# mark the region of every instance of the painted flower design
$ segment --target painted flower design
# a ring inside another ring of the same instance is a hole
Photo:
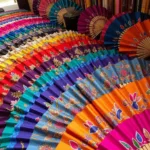
[[[15,73],[11,73],[11,80],[15,82],[17,82],[19,80],[20,76]]]
[[[48,145],[42,145],[44,146],[40,146],[39,150],[54,150]]]
[[[70,62],[72,60],[69,58],[63,58],[63,62]]]
[[[75,54],[79,55],[83,55],[83,52],[81,51],[77,48],[75,51]]]
[[[59,129],[64,128],[66,126],[61,122],[57,122],[55,125],[56,128]]]
[[[80,111],[77,109],[73,108],[71,111],[73,115],[75,115],[79,113]]]
[[[139,107],[138,103],[141,99],[141,97],[139,95],[138,97],[136,92],[134,93],[129,95],[130,99],[132,103],[131,105],[132,107],[133,108],[137,110],[139,109]]]
[[[48,132],[48,127],[47,126],[43,126],[42,129],[44,132]]]
[[[123,69],[120,71],[121,76],[126,77],[128,74],[127,70]]]
[[[92,122],[88,121],[87,120],[84,124],[85,127],[89,128],[89,133],[92,134],[98,132],[98,127],[93,124]]]
[[[73,150],[82,150],[80,147],[75,141],[71,140],[69,142],[70,146],[72,149]]]
[[[13,110],[15,105],[18,101],[16,100],[12,101],[11,102],[11,110]]]
[[[117,119],[121,120],[121,117],[122,111],[115,103],[114,105],[114,109],[113,107],[112,111],[115,115],[117,118]]]
[[[50,58],[50,57],[46,55],[45,54],[42,58],[44,62],[48,61]]]
[[[53,62],[55,65],[55,66],[59,67],[58,66],[62,65],[62,62],[58,60],[55,58],[54,57]]]

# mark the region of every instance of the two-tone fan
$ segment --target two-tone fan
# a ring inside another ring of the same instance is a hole
[[[150,18],[150,16],[147,14],[146,14],[139,12],[133,12],[131,13],[126,13],[118,17],[114,16],[110,19],[114,21],[110,21],[112,22],[110,23],[109,19],[105,26],[106,26],[102,31],[101,37],[100,39],[103,44],[108,47],[111,47],[118,48],[118,44],[119,40],[120,39],[123,32],[130,27],[138,22],[141,22],[145,20]]]
[[[64,21],[63,15],[68,12],[72,13],[76,13],[82,11],[82,8],[72,1],[70,0],[58,0],[52,7],[50,12],[49,15],[50,20],[56,22],[61,25],[65,22]]]
[[[48,18],[49,14],[54,3],[58,1],[56,0],[41,0],[40,3],[39,8],[39,12],[40,16],[45,17],[43,18]]]
[[[119,40],[119,48],[118,48],[120,52],[122,52],[126,53],[131,56],[136,56],[144,58],[149,57],[150,57],[150,46],[149,48],[150,40],[150,21],[149,19],[142,22],[140,22],[134,25],[125,31],[121,36]]]
[[[87,34],[88,35],[94,39],[95,38],[99,35],[104,27],[104,26],[107,21],[111,16],[111,15],[107,9],[103,7],[99,6],[88,7],[85,11],[84,10],[81,14],[78,21],[78,31],[81,33]]]

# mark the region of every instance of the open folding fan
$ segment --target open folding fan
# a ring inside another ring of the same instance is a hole
[[[55,26],[52,22],[50,23],[40,23],[33,25],[35,24],[27,26],[26,26],[23,28],[18,29],[8,33],[9,34],[6,34],[0,38],[1,40],[0,46],[1,54],[1,55],[6,54],[5,52],[11,51],[13,46],[17,47],[28,41],[30,39],[42,36],[44,36],[45,34],[49,34],[53,32],[50,32],[54,29],[53,26]],[[59,28],[57,28],[54,32],[59,30]]]
[[[120,67],[118,71],[117,70],[118,66],[122,67],[123,63],[129,70],[139,65],[137,59],[135,59],[130,63],[133,64],[130,69],[127,67],[126,60],[119,62],[114,66],[109,64],[106,67],[97,69],[91,76],[89,73],[85,79],[81,77],[79,81],[77,81],[75,85],[68,84],[64,87],[59,83],[68,82],[73,83],[73,76],[68,76],[68,81],[62,79],[58,80],[57,84],[55,85],[56,89],[50,85],[47,91],[42,93],[40,97],[32,105],[28,98],[24,105],[28,106],[31,104],[30,112],[24,118],[21,116],[24,121],[20,128],[21,121],[18,120],[20,117],[16,116],[17,121],[19,121],[15,131],[12,137],[12,141],[8,148],[11,149],[15,148],[16,149],[22,148],[22,147],[30,149],[41,149],[47,145],[52,148],[61,148],[70,149],[71,147],[75,149],[74,144],[77,145],[83,149],[96,149],[98,145],[111,130],[124,121],[130,117],[134,116],[136,114],[140,113],[149,108],[149,96],[147,92],[148,83],[150,78],[148,77],[146,78],[142,77],[138,80],[127,85],[119,89],[117,85],[119,79],[114,80],[110,78],[112,75],[119,78],[121,77],[117,72],[121,72]],[[28,110],[20,108],[22,114]],[[57,97],[57,89],[61,91],[58,98]],[[118,76],[115,76],[115,71],[113,70],[116,65],[116,72]],[[40,120],[41,115],[47,110],[47,111],[43,116]],[[28,147],[28,140],[30,139],[31,142]],[[30,137],[34,128],[34,132],[31,138]],[[142,89],[140,88],[142,85],[146,85]],[[11,120],[7,124],[12,124]],[[135,76],[142,73],[138,72]],[[134,73],[130,74],[134,76]],[[127,77],[126,80],[130,80]],[[4,138],[5,141],[8,138]],[[16,107],[17,112],[18,107]],[[37,124],[35,128],[33,127]]]
[[[78,21],[78,30],[80,33],[84,33],[87,34],[93,38],[97,37],[101,32],[108,18],[109,19],[111,16],[109,12],[108,12],[106,8],[99,6],[88,7],[85,11],[84,10],[81,14]]]
[[[39,10],[40,0],[33,0],[32,6],[33,8],[33,12],[38,15],[39,13],[39,12],[38,8]]]
[[[43,18],[48,18],[48,16],[50,12],[51,8],[56,1],[57,3],[57,0],[41,0],[40,3],[39,8],[39,12],[40,16],[45,17]]]
[[[63,89],[63,85],[65,86],[67,82],[71,84],[71,83],[73,84],[78,77],[82,77],[83,75],[84,79],[86,77],[86,73],[89,73],[93,71],[94,69],[94,64],[96,65],[95,67],[99,66],[101,64],[96,62],[90,63],[90,65],[87,63],[85,67],[79,65],[82,63],[82,64],[87,61],[90,62],[89,59],[90,57],[92,60],[92,55],[88,55],[90,56],[86,57],[85,61],[81,59],[81,60],[76,61],[77,64],[70,62],[66,67],[65,65],[55,70],[56,72],[54,76],[53,72],[54,74],[54,70],[51,71],[40,79],[37,80],[32,87],[37,87],[36,89],[33,93],[32,88],[26,90],[26,94],[24,93],[22,98],[23,98],[27,93],[28,97],[30,92],[30,99],[35,99],[33,96],[35,93],[36,91],[36,97],[37,99],[37,94],[38,90],[37,88],[40,88],[40,84],[41,85],[41,89],[46,90],[46,88],[42,87],[43,85],[44,87],[44,81],[42,85],[42,79],[44,79],[47,83],[47,87],[49,82],[49,84],[53,81],[54,83],[56,79],[56,82],[52,88],[56,89],[55,90],[55,92],[61,89],[58,89],[62,86]],[[6,136],[3,132],[3,137],[4,136],[6,141],[4,142],[0,141],[3,143],[1,146],[5,146],[4,145],[10,139],[6,138],[9,135],[7,131],[9,130],[9,134],[10,133],[11,133],[10,131],[14,129],[13,128],[14,123],[17,123],[15,118],[12,117],[14,116],[18,116],[19,118],[20,113],[18,112],[21,103],[22,106],[22,102],[24,103],[23,99],[21,100],[19,100],[18,106],[15,106],[14,108],[15,112],[14,110],[11,114],[12,118],[7,121],[8,125],[6,129],[4,132],[7,132]],[[109,59],[103,57],[99,59],[103,59],[107,63]],[[62,84],[59,85],[60,81],[59,78],[61,78],[63,77],[63,81]],[[29,103],[28,108],[24,105],[26,110],[29,110],[30,106],[30,104]],[[63,75],[65,75],[66,76],[65,80],[66,79],[68,78],[68,80],[65,81]],[[105,52],[102,51],[99,55],[101,54],[105,54],[106,56]],[[73,75],[71,80],[68,77],[70,76]],[[80,68],[83,71],[81,72],[80,73]],[[17,112],[16,113],[16,108],[18,107]],[[67,77],[65,74],[67,73],[68,74]],[[10,125],[9,123],[11,122],[11,126],[8,126]],[[58,74],[63,76],[58,76]],[[33,104],[35,102],[32,100]],[[25,138],[29,137],[30,133],[27,137]],[[83,74],[84,72],[85,74],[85,75]],[[58,85],[59,87],[59,88],[57,87]],[[36,106],[37,105],[33,106],[36,107]],[[20,123],[19,123],[20,125],[22,124]],[[68,65],[68,70],[67,68]],[[76,68],[75,70],[73,69]],[[90,70],[89,68],[90,66]],[[78,73],[79,71],[79,75]],[[57,85],[55,84],[57,83]],[[117,62],[117,59],[116,60]],[[56,88],[55,86],[56,85]],[[22,112],[23,114],[23,111]]]
[[[26,86],[29,86],[29,82],[27,80],[30,78],[32,78],[33,80],[34,76],[34,75],[31,75],[35,72],[31,71],[32,74],[29,76],[29,72],[27,75],[26,73],[26,78],[28,74],[28,78],[25,79],[24,77],[24,80],[20,80],[19,82],[20,82],[17,87],[16,85],[14,88],[13,87],[10,89],[14,89],[12,91],[7,97],[5,100],[7,101],[7,106],[6,103],[4,108],[3,106],[3,110],[5,108],[10,109],[7,107],[11,107],[9,106],[8,105],[8,101],[10,98],[10,96],[11,96],[13,100],[17,98],[18,98],[18,97],[21,93],[19,95],[17,94],[19,89],[19,91],[23,89],[22,88],[21,86],[18,86],[22,84],[23,86],[24,84],[23,88],[26,84]],[[37,68],[36,67],[35,71],[38,70],[35,75],[37,77],[36,74],[38,73],[38,75],[40,70],[41,72],[46,66],[45,67],[46,63],[45,65],[43,63],[43,68],[41,65],[41,70]],[[79,52],[82,54],[84,51],[82,53],[78,50],[79,49],[74,48],[74,52],[75,54],[74,55],[76,54],[77,57],[79,54]],[[57,62],[56,64],[50,64],[53,62],[49,61],[49,65],[54,65],[58,66]],[[64,53],[63,55],[62,53],[62,60],[63,59],[67,61],[67,58],[66,59],[64,58],[63,57],[65,57]],[[89,51],[86,52],[86,49],[83,49],[86,53]],[[26,83],[22,81],[25,81],[26,79]],[[5,111],[3,114],[4,114],[7,112]],[[15,93],[14,90],[17,90]],[[73,52],[72,55],[69,56],[72,56],[73,56]],[[60,62],[60,60],[61,60],[58,56]],[[69,55],[66,53],[67,55],[66,56],[67,56]],[[51,66],[47,67],[49,66],[46,67],[48,68]],[[54,61],[56,59],[55,57]],[[84,47],[87,48],[89,47]],[[11,93],[12,95],[10,95]]]
[[[150,110],[148,109],[140,114],[136,115],[131,118],[128,119],[119,125],[118,126],[118,127],[111,131],[110,134],[109,133],[100,145],[99,144],[98,150],[102,150],[105,149],[105,150],[109,149],[122,150],[120,149],[131,150],[137,149],[144,150],[149,150],[150,148],[150,128],[149,124],[150,120]]]
[[[100,37],[101,42],[105,45],[109,47],[116,47],[114,48],[118,47],[118,43],[119,39],[124,31],[128,28],[135,24],[135,23],[144,21],[145,20],[150,18],[150,16],[146,14],[139,12],[134,12],[130,13],[126,13],[118,17],[114,16],[111,19],[111,23],[110,23],[109,19],[105,25],[103,31],[102,29],[101,39]]]
[[[142,22],[140,22],[134,25],[125,31],[121,36],[119,42],[119,48],[118,48],[120,52],[124,52],[132,56],[136,56],[144,58],[149,57],[150,57],[150,26],[150,19],[149,19]]]
[[[50,12],[49,15],[50,20],[56,22],[61,25],[65,22],[64,21],[63,15],[68,12],[72,13],[76,13],[82,11],[82,8],[72,1],[70,0],[58,0],[52,7]]]
[[[103,68],[100,68],[94,72],[92,76],[86,73],[85,74],[86,79],[82,79],[84,76],[79,76],[80,72],[75,75],[80,79],[74,87],[72,84],[74,79],[73,75],[69,75],[67,80],[62,77],[62,79],[58,79],[54,85],[54,87],[50,82],[47,91],[43,92],[39,99],[36,94],[37,100],[34,102],[33,100],[33,106],[31,106],[30,112],[26,115],[25,120],[20,128],[20,121],[16,127],[16,131],[12,137],[12,142],[9,148],[13,148],[18,149],[22,147],[22,146],[26,148],[27,144],[28,146],[28,141],[36,123],[39,121],[40,117],[48,108],[53,115],[58,115],[60,111],[62,115],[64,115],[63,110],[67,113],[65,120],[70,119],[79,111],[88,103],[104,94],[109,92],[113,90],[114,88],[118,88],[122,82],[126,83],[130,82],[135,79],[139,80],[144,76],[142,72],[140,72],[142,66],[145,66],[147,63],[141,60],[141,63],[136,59],[131,60],[131,63],[125,56],[124,60],[117,63],[114,66],[109,64],[110,60],[100,61],[102,63],[106,62],[107,66]],[[25,108],[21,107],[14,107],[15,111],[17,111],[22,114],[27,112],[27,108],[31,103],[31,98],[24,97],[22,103]],[[52,123],[57,124],[57,120],[59,120],[58,127],[57,131],[62,129],[63,123],[61,118],[57,119],[53,122],[53,120],[49,121]],[[46,143],[49,141],[42,141],[43,137],[37,144],[32,143],[30,149],[34,148],[35,150],[40,144]],[[56,133],[52,130],[49,142],[51,142],[51,138],[55,138],[54,134]],[[22,122],[23,116],[19,117],[18,115],[14,115],[14,119],[18,118],[16,122],[20,117]],[[3,143],[8,140],[7,133],[6,136],[4,135]],[[9,127],[12,126],[12,120],[7,122]],[[55,144],[51,144],[54,148],[59,140],[55,140]],[[133,68],[137,69],[137,73],[133,73],[132,67]],[[73,105],[75,106],[74,111],[70,110]],[[26,135],[25,138],[21,135]],[[93,57],[89,57],[88,60]],[[82,71],[81,75],[84,75]],[[71,114],[70,118],[68,114]],[[86,69],[91,68],[90,66]],[[5,132],[9,131],[7,129]],[[34,143],[35,138],[33,138]],[[99,63],[95,63],[95,65],[97,64]],[[131,65],[129,68],[129,64]],[[30,102],[28,101],[30,98]],[[23,101],[27,101],[24,103]],[[53,103],[51,107],[52,101]],[[40,135],[36,135],[40,137]],[[59,138],[59,134],[57,137]],[[144,71],[147,72],[147,70]],[[58,112],[57,110],[58,107]],[[53,111],[50,110],[55,110]]]
[[[1,95],[6,96],[6,100],[4,96],[4,100],[6,103],[3,104],[1,108],[3,108],[6,112],[4,113],[3,111],[3,114],[7,113],[11,108],[10,103],[11,101],[10,96],[13,98],[11,99],[15,101],[18,97],[13,97],[12,92],[15,93],[22,93],[25,89],[25,87],[30,87],[35,80],[40,75],[44,72],[49,69],[53,66],[57,66],[61,65],[63,60],[59,59],[61,58],[59,55],[58,58],[59,61],[58,62],[56,58],[50,59],[52,57],[67,50],[69,50],[69,45],[70,47],[78,45],[81,41],[80,39],[76,41],[76,36],[77,38],[78,39],[79,38],[77,33],[75,37],[71,39],[71,33],[70,36],[70,43],[64,42],[64,44],[57,44],[57,46],[49,43],[50,45],[49,44],[48,48],[42,47],[45,49],[37,50],[40,52],[34,54],[33,52],[31,56],[30,55],[24,59],[23,60],[22,58],[23,62],[22,64],[14,64],[16,65],[15,68],[8,73],[3,77],[1,81],[1,85],[3,85],[1,88]],[[76,53],[71,54],[71,52],[66,55],[68,55],[73,58],[73,54],[79,56],[77,55],[82,55],[84,54],[77,51],[79,50],[76,50]],[[83,42],[86,44],[88,49],[88,42],[90,42],[92,44],[93,41],[86,39],[85,35],[84,38],[82,41]],[[62,34],[61,38],[62,38],[61,42],[65,41],[65,36],[66,34],[69,38],[66,31],[66,33]],[[9,87],[14,86],[14,88],[12,87],[12,91],[9,92]],[[40,66],[40,62],[41,64],[44,60],[45,63],[44,64]],[[48,64],[45,62],[49,60],[49,64]],[[23,79],[20,79],[20,78],[23,74]],[[35,69],[29,71],[29,69],[33,69],[31,68]],[[28,72],[24,75],[24,74],[27,70]],[[54,40],[54,36],[53,38],[50,40]],[[41,52],[43,55],[43,56],[39,53]],[[29,59],[30,58],[30,60],[25,60],[25,59]],[[17,83],[18,79],[20,81]],[[62,54],[62,57],[63,57],[64,54]],[[33,57],[32,60],[30,57]],[[40,45],[41,47],[41,43],[39,43]],[[58,37],[55,38],[58,39]],[[36,45],[38,44],[36,43],[35,43]],[[8,94],[8,98],[7,96]]]

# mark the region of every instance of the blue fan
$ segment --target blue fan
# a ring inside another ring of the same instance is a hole
[[[112,20],[111,24],[109,20],[108,20],[104,27],[102,31],[101,37],[100,39],[105,46],[110,47],[117,48],[118,46],[118,41],[120,37],[125,30],[138,22],[141,22],[145,20],[150,18],[150,16],[147,14],[146,14],[139,12],[134,12],[130,13],[126,13],[122,15],[118,16],[120,17],[113,16],[110,20]]]
[[[50,20],[56,22],[61,25],[62,25],[64,21],[63,16],[64,14],[68,12],[72,13],[76,13],[82,11],[82,8],[72,1],[70,0],[58,0],[52,7],[50,12],[49,15]]]

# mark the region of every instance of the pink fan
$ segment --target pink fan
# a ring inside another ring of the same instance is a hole
[[[93,39],[97,37],[101,32],[106,22],[111,16],[109,12],[108,12],[106,8],[99,6],[93,6],[86,9],[86,10],[82,12],[78,21],[78,31],[81,33],[87,34],[93,38]]]
[[[49,13],[51,9],[51,8],[56,1],[57,3],[57,0],[41,0],[40,3],[39,8],[39,12],[40,16],[45,17],[43,18],[48,18]]]
[[[142,113],[137,115],[136,115],[133,117],[129,119],[128,119],[121,124],[116,127],[115,129],[110,132],[100,144],[98,148],[98,150],[150,150],[150,124],[149,126],[150,120],[150,110],[147,110]]]

